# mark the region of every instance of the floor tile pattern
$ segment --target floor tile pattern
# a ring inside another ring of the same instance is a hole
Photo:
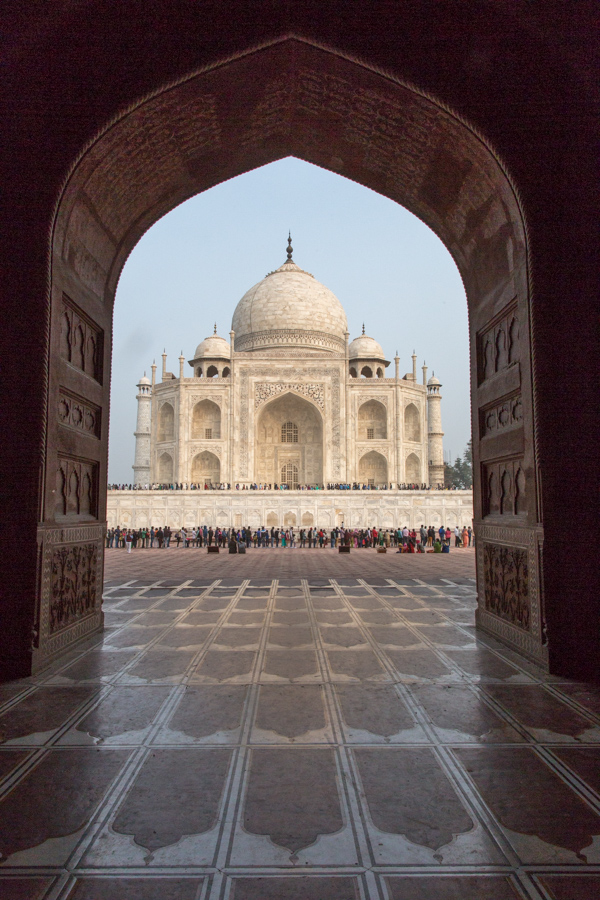
[[[0,697],[0,896],[5,900],[386,900],[597,900],[600,893],[600,692],[593,687],[550,678],[474,630],[475,588],[471,570],[418,569],[404,575],[390,565],[341,565],[329,555],[330,575],[314,574],[313,563],[271,577],[229,569],[220,578],[197,570],[112,574],[105,589],[106,631],[103,637],[41,675],[5,687]]]

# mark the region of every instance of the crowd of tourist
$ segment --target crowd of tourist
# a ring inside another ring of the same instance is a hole
[[[235,483],[235,490],[244,491],[249,490],[260,491],[275,490],[279,491],[290,490],[310,491],[315,490],[357,491],[388,490],[413,491],[445,490],[450,491],[457,490],[455,486],[446,487],[440,484],[434,486],[425,484],[411,483],[386,483],[377,485],[355,482],[351,483],[302,484],[292,487],[286,483],[275,484],[269,483]],[[156,483],[140,485],[136,484],[108,484],[108,490],[119,491],[131,490],[142,491],[213,490],[231,490],[231,483],[193,482],[191,483]]]
[[[308,528],[258,528],[254,530],[244,527],[238,529],[201,526],[188,528],[172,529],[168,526],[132,529],[118,527],[108,529],[106,536],[106,548],[125,548],[129,553],[134,549],[208,547],[229,548],[230,552],[244,552],[248,548],[335,548],[343,545],[355,548],[393,548],[402,553],[449,552],[453,536],[455,547],[474,547],[474,533],[470,526],[450,528],[441,526],[437,529],[432,526],[427,527],[423,525],[418,529],[402,528],[387,530],[374,528],[356,529],[337,528],[332,529]]]

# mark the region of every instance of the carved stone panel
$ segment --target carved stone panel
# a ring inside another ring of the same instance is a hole
[[[96,518],[98,514],[98,462],[60,455],[57,461],[55,499],[55,517],[58,521],[69,518]]]
[[[60,424],[99,439],[101,435],[101,408],[71,392],[61,388],[59,395],[57,410],[58,420]]]
[[[477,530],[477,541],[476,545],[479,604],[476,614],[477,625],[532,659],[539,665],[547,667],[548,653],[544,615],[540,588],[541,542],[543,537],[539,527],[508,527],[504,525],[482,523]]]
[[[486,463],[482,467],[483,516],[518,516],[526,513],[526,479],[523,458],[513,458],[512,459],[498,460]]]
[[[102,572],[105,525],[96,524],[49,528],[41,526],[38,531],[38,541],[41,563],[41,584],[40,599],[33,632],[33,671],[39,671],[54,657],[79,640],[101,628],[103,622],[102,605]]]
[[[529,590],[528,554],[525,548],[491,544],[486,541],[483,545],[485,606],[486,610],[525,631],[530,631],[531,617]]]
[[[510,396],[486,406],[480,409],[480,437],[489,437],[512,427],[522,426],[523,420],[523,410],[521,394],[517,392]]]
[[[52,634],[67,627],[91,612],[96,604],[98,586],[96,581],[98,546],[94,543],[79,544],[58,546],[54,548],[52,556],[52,577],[49,616],[49,633]]]
[[[477,337],[478,373],[478,383],[481,384],[495,374],[507,368],[519,360],[519,322],[516,299],[504,309]]]
[[[63,294],[60,327],[60,353],[65,360],[101,384],[102,379],[104,331],[95,323],[69,298]]]

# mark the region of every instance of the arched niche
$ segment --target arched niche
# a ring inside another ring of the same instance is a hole
[[[358,377],[357,370],[355,366],[351,366],[349,370],[349,374],[351,378],[356,378]]]
[[[291,392],[286,392],[264,405],[260,411],[256,424],[255,439],[255,481],[259,483],[277,484],[288,479],[282,477],[284,467],[289,465],[297,469],[298,484],[321,484],[323,480],[323,420],[320,412],[313,403]]]
[[[462,276],[469,306],[473,411],[475,524],[479,547],[490,547],[478,560],[478,625],[545,666],[549,647],[564,667],[577,656],[577,640],[586,638],[576,604],[561,603],[561,592],[541,583],[542,520],[538,478],[538,441],[535,435],[530,322],[545,322],[544,307],[532,308],[529,286],[529,257],[521,203],[508,171],[486,139],[464,119],[468,106],[457,115],[450,100],[439,101],[403,80],[402,62],[390,64],[392,74],[382,74],[385,67],[354,62],[346,52],[331,52],[293,36],[193,73],[167,88],[158,81],[139,102],[140,92],[107,108],[105,130],[85,145],[82,140],[65,168],[65,183],[52,220],[50,253],[38,249],[38,258],[50,257],[47,321],[47,372],[39,379],[38,444],[45,447],[46,478],[29,480],[45,487],[30,506],[40,510],[42,554],[58,521],[54,518],[56,471],[61,452],[87,457],[84,437],[61,435],[54,411],[60,388],[79,393],[83,388],[60,355],[60,318],[66,308],[78,307],[99,336],[98,387],[85,393],[108,421],[112,302],[122,266],[142,234],[158,219],[187,198],[215,184],[289,154],[342,174],[406,207],[430,227],[449,249]],[[497,516],[494,522],[483,521],[481,483],[487,483],[487,463],[496,453],[515,460],[525,473],[527,488],[523,518]],[[487,443],[480,454],[479,416],[498,399],[519,393],[524,415],[519,426]],[[525,546],[528,554],[528,581],[506,607],[496,603],[490,588],[500,554],[520,560]],[[46,610],[51,601],[51,584],[44,582],[36,589],[34,559],[24,597],[36,597],[22,608]],[[513,362],[497,331],[507,333],[515,311],[519,322],[519,342]],[[105,503],[103,498],[95,531],[85,534],[102,558]],[[106,484],[107,432],[103,434],[97,457],[101,498]],[[42,635],[33,653],[33,667],[41,666],[53,645],[48,635]],[[557,540],[543,558],[558,578],[562,545]],[[99,597],[93,619],[71,633],[83,636],[102,624]],[[82,336],[71,335],[70,353],[81,363]],[[21,639],[19,659],[32,660],[28,639]],[[535,382],[548,410],[547,379]],[[258,453],[255,466],[278,471]],[[539,599],[543,593],[550,616],[545,622]],[[530,626],[523,630],[521,609],[527,607]],[[556,506],[555,477],[546,481]],[[199,144],[198,122],[205,123]],[[256,452],[264,449],[257,436]]]
[[[269,527],[277,527],[279,519],[277,513],[274,511],[272,511],[267,514],[266,525]]]
[[[218,367],[213,364],[208,366],[206,370],[206,377],[209,378],[213,378],[218,377]]]
[[[193,439],[210,440],[220,439],[221,435],[221,411],[219,406],[215,402],[205,398],[194,405],[192,413],[192,420],[191,435]]]
[[[173,483],[173,473],[174,469],[173,464],[173,457],[168,453],[164,452],[158,457],[157,466],[157,479],[159,483],[168,484]]]
[[[193,458],[191,467],[190,480],[192,483],[205,484],[216,484],[220,483],[220,461],[216,454],[209,451],[202,451]]]
[[[173,407],[170,403],[166,402],[159,408],[158,415],[157,439],[159,442],[168,441],[172,441],[174,437],[174,411]]]
[[[314,517],[312,513],[306,512],[302,514],[301,524],[306,527],[310,527],[314,525]]]
[[[407,483],[414,483],[418,484],[421,483],[421,466],[419,457],[415,453],[411,453],[406,457],[405,466],[405,479]]]
[[[367,484],[375,487],[387,484],[388,480],[388,466],[387,461],[383,455],[376,451],[369,451],[360,458],[358,470],[359,481],[363,484]]]
[[[367,365],[366,365],[362,367],[360,372],[361,376],[365,378],[369,378],[369,379],[373,377],[373,372],[371,367]]]
[[[377,400],[372,399],[364,403],[359,407],[358,414],[358,439],[362,441],[367,440],[387,440],[387,410],[384,404]]]
[[[404,440],[411,442],[419,442],[421,439],[421,428],[419,411],[414,403],[410,403],[405,407],[404,414]]]

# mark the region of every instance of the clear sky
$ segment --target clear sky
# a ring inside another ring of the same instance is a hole
[[[424,359],[442,383],[442,416],[445,456],[462,454],[470,435],[470,412],[467,311],[464,289],[457,268],[445,247],[429,228],[401,206],[345,178],[294,158],[286,158],[221,184],[185,202],[155,224],[137,244],[124,267],[115,299],[110,431],[109,483],[132,482],[137,383],[155,359],[160,377],[163,347],[168,354],[167,369],[178,375],[181,350],[186,358],[186,377],[193,375],[188,363],[198,343],[212,332],[216,320],[218,334],[228,339],[234,307],[249,288],[285,261],[288,230],[293,234],[294,261],[334,292],[346,310],[351,340],[360,333],[364,321],[366,333],[378,340],[391,363],[385,374],[394,377],[393,355],[399,351],[401,375],[411,370],[413,348],[418,356],[418,378]]]

